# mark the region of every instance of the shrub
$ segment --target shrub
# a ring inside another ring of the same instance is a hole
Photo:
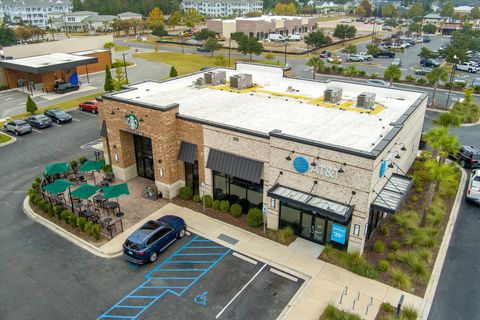
[[[410,230],[414,229],[419,225],[420,219],[419,215],[414,211],[402,211],[393,217],[393,222],[399,226],[399,227]]]
[[[63,210],[60,215],[61,219],[68,223],[69,215],[70,217],[70,212],[67,210]]]
[[[417,84],[421,85],[425,85],[427,82],[425,79],[421,78],[417,79]]]
[[[388,226],[384,225],[383,224],[380,228],[380,233],[385,236],[387,236],[389,234],[389,230]]]
[[[90,235],[92,234],[92,232],[94,224],[92,221],[87,221],[86,225],[85,226],[85,232]]]
[[[396,309],[391,304],[387,302],[383,303],[382,302],[381,308],[384,312],[385,313],[391,313],[395,312]]]
[[[363,70],[359,70],[358,73],[359,76],[366,76],[366,72]]]
[[[353,253],[349,254],[347,253],[350,257],[349,261],[350,260],[348,269],[353,272],[360,275],[368,278],[375,279],[379,276],[378,275],[373,266],[369,263],[364,260],[364,258],[357,253]]]
[[[379,77],[378,73],[373,73],[369,76],[371,77],[369,78],[376,79]]]
[[[214,200],[212,203],[212,208],[216,210],[219,210],[220,204],[220,200]]]
[[[76,170],[78,167],[78,162],[75,160],[71,160],[69,163],[70,168],[74,171],[76,171]]]
[[[402,312],[401,315],[403,320],[417,320],[418,318],[418,314],[417,310],[410,306],[404,306],[406,307],[402,308]]]
[[[397,241],[395,240],[391,242],[389,246],[391,250],[395,251],[399,249],[400,247],[400,243]]]
[[[388,253],[386,257],[387,260],[390,261],[395,261],[396,259],[396,254],[394,253]]]
[[[414,195],[413,197],[412,195],[411,201],[415,203],[418,201],[418,196]]]
[[[70,212],[69,213],[68,220],[68,224],[70,225],[74,228],[76,228],[78,226],[77,223],[77,218],[74,213]]]
[[[100,239],[101,227],[99,224],[94,224],[92,227],[90,235],[91,234],[94,238],[94,239],[98,241]]]
[[[260,227],[263,223],[263,214],[261,210],[257,208],[253,208],[249,210],[247,216],[247,222],[250,226],[255,227]]]
[[[54,216],[59,217],[60,217],[61,213],[63,209],[61,206],[54,206],[53,208],[53,212],[52,212]]]
[[[391,270],[390,268],[389,274],[393,283],[393,285],[399,288],[408,291],[412,290],[411,289],[411,280],[409,276],[407,274],[396,268],[392,268]]]
[[[192,201],[196,203],[200,203],[202,202],[202,198],[198,195],[194,195],[192,200],[194,200]]]
[[[390,266],[390,263],[386,260],[380,260],[377,265],[377,269],[381,272],[387,272]]]
[[[233,217],[238,218],[242,215],[242,206],[240,204],[234,203],[230,208],[230,213],[231,213]]]
[[[172,66],[170,70],[169,76],[172,77],[177,77],[178,75],[178,73],[174,66]]]
[[[228,213],[230,208],[230,202],[227,200],[223,200],[221,201],[220,202],[220,203],[219,207],[220,211],[224,213]]]
[[[427,263],[431,263],[433,256],[433,255],[432,251],[426,248],[420,248],[422,249],[418,249],[415,251],[419,258],[426,262]]]
[[[102,169],[105,173],[109,173],[113,172],[112,167],[110,164],[107,164],[103,166]]]
[[[427,281],[429,276],[429,272],[425,263],[417,258],[417,259],[410,261],[409,265],[412,269],[412,273],[423,283]]]
[[[77,220],[77,224],[82,232],[85,232],[85,227],[87,222],[86,218],[82,217],[78,217]]]
[[[385,246],[384,242],[380,240],[376,240],[374,243],[373,248],[374,251],[378,253],[383,253],[385,248]]]
[[[85,156],[81,156],[79,159],[79,163],[82,165],[83,164],[87,161],[87,158]]]
[[[193,190],[189,186],[185,186],[181,188],[180,187],[179,194],[180,198],[184,200],[190,200],[193,196]]]
[[[414,77],[411,75],[407,75],[406,77],[405,75],[405,80],[409,82],[415,82],[415,77]]]
[[[204,195],[202,200],[203,200],[204,203],[206,208],[208,208],[212,207],[212,197],[209,195]]]
[[[330,304],[325,308],[325,309],[323,313],[320,318],[320,319],[327,320],[361,320],[361,317],[355,314],[337,309],[334,305]]]

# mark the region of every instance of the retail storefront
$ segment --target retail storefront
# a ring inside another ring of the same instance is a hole
[[[133,85],[125,91],[106,95],[99,114],[106,151],[114,171],[119,178],[127,180],[139,175],[154,181],[165,198],[174,198],[181,186],[189,185],[196,195],[209,194],[216,199],[227,199],[232,203],[239,203],[245,213],[250,208],[262,208],[266,215],[267,227],[273,229],[291,227],[298,236],[323,245],[330,244],[341,249],[362,251],[365,242],[386,214],[394,214],[398,209],[411,184],[411,179],[404,175],[416,156],[426,104],[426,95],[416,92],[374,87],[341,82],[322,83],[313,81],[285,78],[280,68],[239,63],[236,70],[220,69],[208,74],[199,73],[161,82],[149,81]],[[334,103],[326,101],[322,93],[332,87],[343,89],[343,96]],[[376,95],[375,102],[368,108],[355,98],[366,91]],[[253,81],[244,88],[238,88],[249,79]]]

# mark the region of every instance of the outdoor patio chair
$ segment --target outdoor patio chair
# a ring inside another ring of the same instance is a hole
[[[115,177],[113,173],[114,172],[106,172],[104,176],[103,175],[103,180],[106,180],[110,182],[111,183],[115,181]]]

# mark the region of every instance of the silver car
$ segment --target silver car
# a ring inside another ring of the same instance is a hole
[[[4,128],[7,132],[11,132],[18,136],[22,134],[29,133],[32,131],[32,128],[28,123],[23,120],[14,120],[9,122],[4,125]]]
[[[390,84],[387,82],[383,80],[379,79],[369,79],[367,82],[367,84],[372,85],[388,87],[390,87]]]
[[[471,174],[470,179],[467,186],[466,200],[473,203],[480,204],[480,169],[476,169],[471,171]]]

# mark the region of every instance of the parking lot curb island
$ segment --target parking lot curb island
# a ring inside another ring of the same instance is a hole
[[[6,135],[8,136],[12,139],[8,141],[0,144],[0,147],[3,147],[13,143],[16,142],[17,138],[15,137],[9,136],[11,135]]]

